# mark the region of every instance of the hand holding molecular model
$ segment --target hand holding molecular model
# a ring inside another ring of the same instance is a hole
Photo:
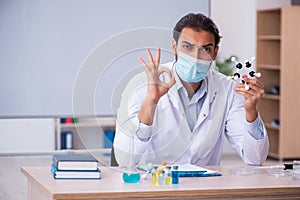
[[[245,90],[249,90],[250,88],[247,84],[246,82],[245,82],[241,79],[240,70],[242,70],[243,67],[247,67],[245,68],[249,69],[248,77],[251,78],[259,78],[261,77],[261,73],[253,71],[252,69],[250,72],[250,69],[252,65],[252,63],[255,59],[255,57],[253,57],[249,60],[245,60],[245,63],[243,64],[239,62],[236,61],[236,57],[232,57],[231,60],[233,62],[235,62],[236,71],[233,76],[228,76],[228,79],[232,79],[236,80],[240,79],[240,83],[241,81],[244,85],[245,83]]]

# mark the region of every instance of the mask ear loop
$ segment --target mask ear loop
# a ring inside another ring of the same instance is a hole
[[[175,49],[176,53],[175,51],[175,57],[174,55],[175,59],[174,62],[173,62],[171,71],[173,75],[175,73],[174,66],[178,59],[177,51]],[[177,46],[176,47],[177,49]]]
[[[211,68],[213,62],[213,58],[210,56],[209,55],[210,59],[209,60],[198,58],[198,59],[206,61],[210,61],[209,68],[209,70],[212,70],[212,66]],[[203,48],[205,47],[201,47],[201,51],[202,51],[206,52],[207,51]],[[209,53],[207,53],[207,54],[208,54]]]
[[[178,61],[176,60],[175,60],[172,65],[171,71],[173,75],[175,73],[175,69],[174,71],[175,66],[174,68],[176,62]]]
[[[211,68],[213,60],[212,62],[212,60],[210,61],[209,70],[213,69],[212,68],[212,66]]]

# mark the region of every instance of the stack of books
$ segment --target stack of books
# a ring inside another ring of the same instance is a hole
[[[101,177],[101,171],[98,166],[98,162],[94,157],[89,154],[55,154],[57,155],[53,155],[53,161],[51,165],[51,172],[54,178],[57,179],[100,179]]]

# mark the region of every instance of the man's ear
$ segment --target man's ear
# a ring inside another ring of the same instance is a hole
[[[216,46],[215,49],[213,57],[213,60],[215,60],[217,56],[219,48],[219,46]]]
[[[178,58],[177,54],[177,50],[176,49],[177,45],[175,39],[173,39],[172,42],[172,53],[175,58],[176,62],[177,60],[177,56]]]

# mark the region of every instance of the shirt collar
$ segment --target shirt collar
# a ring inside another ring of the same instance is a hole
[[[200,98],[201,98],[207,93],[208,89],[207,78],[205,78],[202,82],[201,86],[200,87],[194,95],[190,101],[190,104],[198,102]],[[188,96],[187,92],[182,83],[178,75],[174,69],[174,74],[173,74],[175,78],[176,82],[176,86],[177,90],[181,96],[183,93],[186,97]]]

